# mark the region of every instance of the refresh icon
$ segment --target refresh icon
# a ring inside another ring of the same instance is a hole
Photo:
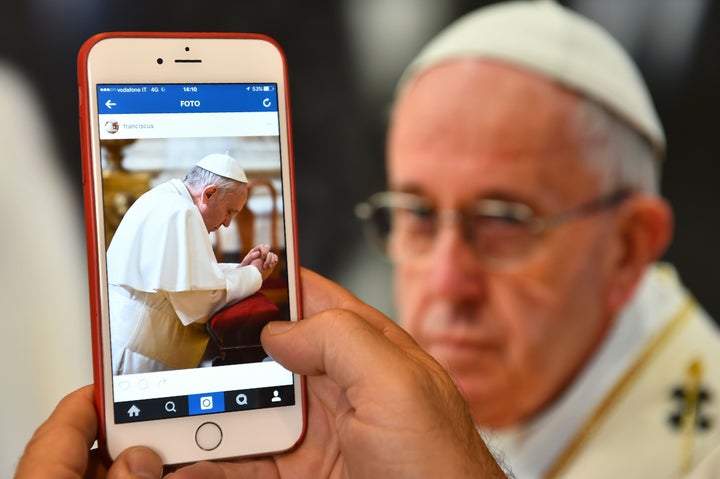
[[[262,104],[265,108],[269,108],[272,104],[271,100],[268,98],[266,98],[262,100]]]

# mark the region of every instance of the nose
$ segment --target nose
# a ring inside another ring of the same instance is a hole
[[[231,223],[234,216],[235,215],[227,215],[224,220],[222,224],[227,228],[230,224]]]
[[[427,279],[430,288],[437,295],[453,299],[462,300],[472,299],[479,300],[485,296],[487,289],[487,273],[483,271],[471,246],[464,237],[460,225],[445,223],[439,227],[434,247],[428,258]]]

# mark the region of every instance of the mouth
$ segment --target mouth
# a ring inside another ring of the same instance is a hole
[[[463,359],[476,361],[480,356],[499,354],[500,345],[487,339],[473,338],[446,335],[433,338],[426,342],[428,351],[434,356],[450,359]]]

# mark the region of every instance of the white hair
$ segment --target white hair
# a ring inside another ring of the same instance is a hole
[[[198,166],[193,166],[188,172],[183,181],[188,188],[193,191],[199,191],[210,185],[215,185],[218,187],[218,191],[223,194],[235,187],[239,182],[216,174]]]
[[[601,187],[608,190],[626,189],[659,195],[660,188],[661,160],[648,142],[625,122],[610,113],[604,108],[592,100],[580,96],[571,121],[571,128],[579,141],[583,158],[587,161],[589,167],[600,175]]]

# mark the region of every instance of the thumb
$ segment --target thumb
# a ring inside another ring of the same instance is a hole
[[[382,331],[352,311],[337,309],[325,311],[314,316],[297,322],[285,321],[274,321],[267,324],[261,332],[261,343],[270,356],[289,370],[309,376],[327,374],[342,388],[353,385],[358,386],[366,386],[369,378],[375,382],[369,386],[375,388],[394,374],[380,374],[388,369],[387,364],[398,364],[407,360],[405,341],[399,338],[403,333],[397,325],[390,323]]]
[[[107,479],[160,479],[163,474],[163,464],[159,455],[152,450],[146,447],[136,446],[127,449],[120,454],[114,462],[108,472]]]

